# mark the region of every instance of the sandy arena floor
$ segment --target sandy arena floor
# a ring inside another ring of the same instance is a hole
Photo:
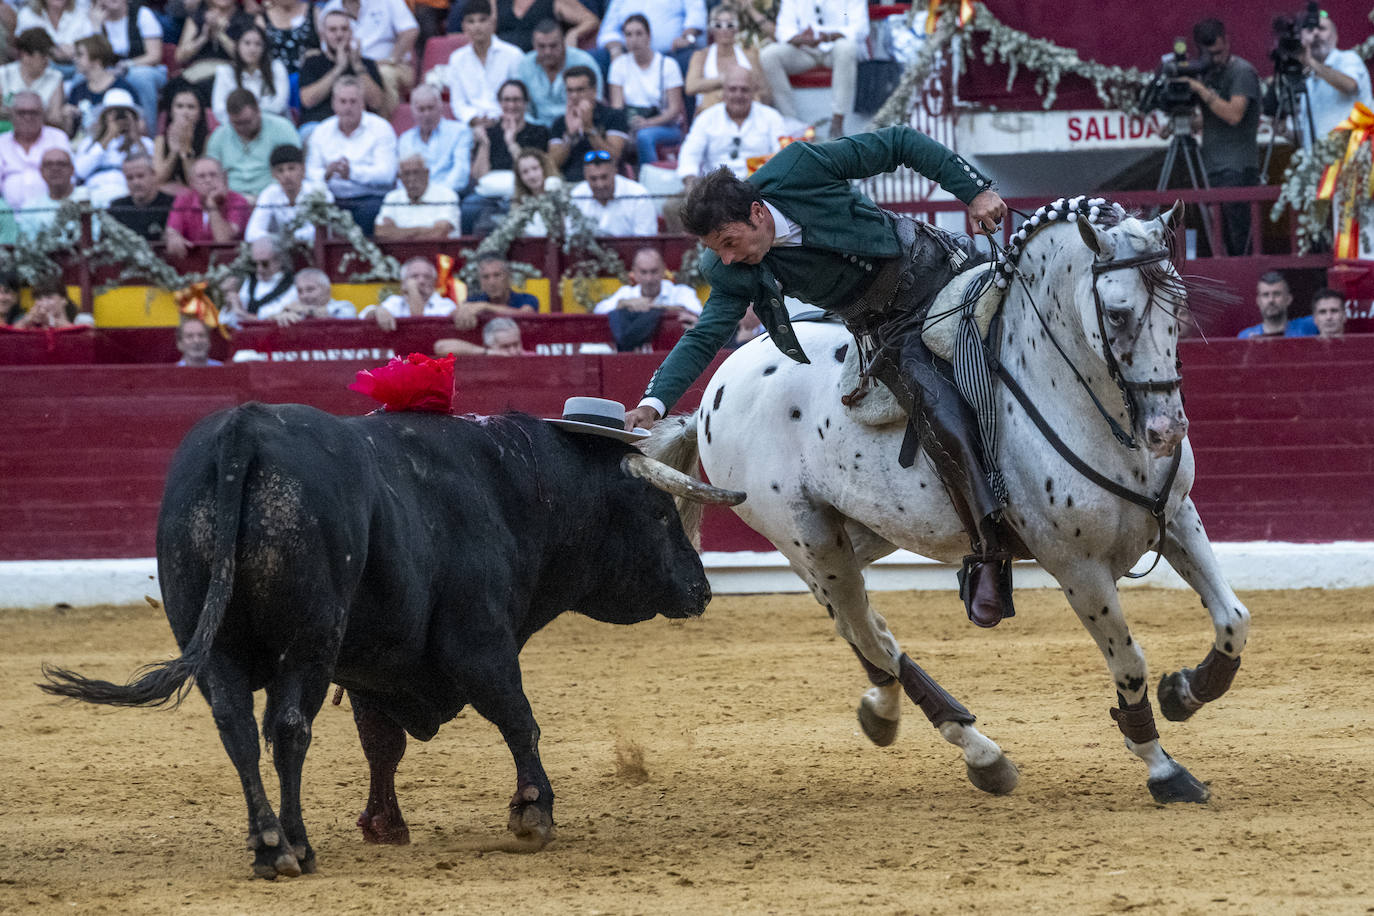
[[[1184,725],[1159,721],[1165,747],[1214,791],[1210,805],[1162,807],[1150,802],[1143,765],[1126,752],[1106,710],[1114,701],[1103,661],[1058,593],[1022,591],[1018,617],[989,632],[968,625],[953,595],[881,594],[875,601],[913,656],[980,717],[978,725],[1020,765],[1022,784],[1011,797],[988,797],[967,783],[960,758],[909,704],[897,744],[875,749],[858,732],[853,709],[867,682],[821,610],[803,595],[718,598],[701,621],[619,628],[566,616],[537,636],[523,655],[526,688],[543,732],[542,751],[557,797],[558,840],[538,855],[512,854],[504,830],[514,768],[495,728],[467,711],[427,744],[412,741],[397,783],[414,841],[409,847],[367,847],[353,824],[366,794],[366,771],[347,705],[322,709],[305,773],[306,818],[319,859],[319,874],[273,884],[251,878],[240,787],[198,692],[176,712],[114,709],[53,701],[33,687],[43,660],[122,682],[135,667],[175,652],[162,612],[146,607],[0,613],[0,911],[63,913],[924,913],[1374,913],[1374,737],[1367,698],[1374,678],[1374,591],[1250,593],[1254,633],[1232,692]],[[1192,593],[1137,590],[1124,603],[1155,674],[1202,661],[1211,627]]]

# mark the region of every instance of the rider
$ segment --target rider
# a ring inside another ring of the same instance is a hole
[[[695,183],[681,207],[682,223],[709,249],[700,262],[712,289],[698,323],[683,336],[651,379],[641,404],[627,416],[627,426],[651,427],[705,369],[751,304],[779,349],[797,362],[808,362],[791,327],[782,296],[791,295],[840,316],[860,340],[873,339],[881,346],[873,372],[892,390],[909,416],[967,531],[973,548],[961,573],[961,590],[971,621],[988,628],[1012,613],[1010,555],[1002,546],[997,524],[1002,508],[989,483],[973,413],[921,340],[921,320],[935,296],[959,270],[978,259],[970,239],[883,209],[852,187],[851,182],[907,166],[931,179],[968,206],[969,217],[980,230],[994,231],[1007,209],[989,181],[960,156],[910,127],[897,126],[822,143],[793,142],[744,181],[723,166]]]

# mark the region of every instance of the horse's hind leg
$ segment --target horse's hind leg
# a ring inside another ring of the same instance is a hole
[[[1185,500],[1166,530],[1163,554],[1173,568],[1200,596],[1213,621],[1215,631],[1214,646],[1200,665],[1163,675],[1158,688],[1160,710],[1171,721],[1185,721],[1207,703],[1218,699],[1230,686],[1248,638],[1250,615],[1223,577],[1195,507],[1190,498]]]
[[[800,536],[783,551],[835,622],[836,632],[848,641],[860,659],[873,687],[865,693],[858,710],[860,724],[867,736],[881,747],[895,740],[900,713],[900,696],[903,691],[919,705],[944,738],[962,750],[970,779],[978,788],[997,794],[1009,793],[1015,786],[1019,773],[998,746],[973,727],[974,716],[903,653],[882,616],[871,607],[864,584],[861,565],[843,521],[835,513],[814,513],[793,526]]]
[[[1131,635],[1119,603],[1116,586],[1105,569],[1098,569],[1091,578],[1085,578],[1083,563],[1066,573],[1050,570],[1065,587],[1066,595],[1079,618],[1102,652],[1116,688],[1119,706],[1110,711],[1124,737],[1126,748],[1143,760],[1148,768],[1148,786],[1156,802],[1206,802],[1209,796],[1209,790],[1162,749],[1148,696],[1146,659]]]

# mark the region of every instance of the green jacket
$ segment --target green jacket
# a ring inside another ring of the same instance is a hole
[[[747,180],[758,186],[762,198],[803,229],[801,247],[773,247],[759,265],[725,264],[710,250],[702,257],[702,271],[712,287],[698,323],[682,337],[649,382],[645,396],[661,400],[668,409],[698,377],[731,336],[750,303],[779,350],[798,362],[808,362],[793,331],[783,301],[784,293],[825,309],[846,301],[881,264],[880,260],[900,254],[894,229],[877,205],[852,187],[851,181],[890,172],[903,164],[931,179],[966,204],[992,184],[957,154],[912,128],[897,126],[822,143],[795,142],[783,149]]]

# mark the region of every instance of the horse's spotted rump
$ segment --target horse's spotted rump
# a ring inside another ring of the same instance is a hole
[[[847,355],[849,344],[847,343],[834,350],[834,357],[836,362],[843,363]]]
[[[775,365],[772,365],[765,368],[762,373],[763,376],[768,376],[776,372],[779,366]]]
[[[704,434],[708,444],[712,443],[711,430],[711,415],[708,414],[705,419],[704,424]],[[716,399],[719,403],[719,394]]]
[[[713,409],[718,410],[721,406],[723,395],[724,387],[723,385],[717,389],[713,403]]]
[[[802,414],[800,409],[796,407],[792,407],[790,410],[790,416],[792,420],[800,420]]]

